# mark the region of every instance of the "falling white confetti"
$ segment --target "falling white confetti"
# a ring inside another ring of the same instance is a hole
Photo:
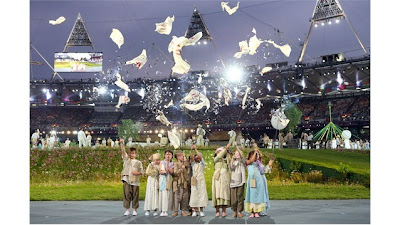
[[[131,60],[126,62],[125,64],[127,65],[134,64],[135,64],[140,70],[147,61],[147,56],[146,51],[147,50],[143,49],[141,54],[135,58]]]
[[[169,35],[171,33],[172,27],[172,23],[173,23],[175,19],[174,15],[171,17],[168,16],[164,22],[160,23],[156,23],[156,29],[155,31],[161,34]]]
[[[120,48],[124,43],[124,38],[121,32],[117,29],[113,28],[112,30],[112,34],[111,32],[110,37],[114,43],[116,43],[119,49],[120,49]]]
[[[49,24],[56,25],[63,23],[66,19],[65,17],[61,16],[55,20],[49,20]]]
[[[237,3],[236,7],[232,8],[231,8],[228,6],[228,2],[221,2],[221,6],[223,11],[225,11],[230,15],[231,15],[236,12],[239,7],[240,2]]]
[[[121,75],[118,72],[116,75],[117,81],[115,81],[115,85],[116,85],[122,89],[128,92],[132,91],[130,90],[128,85],[122,81]]]

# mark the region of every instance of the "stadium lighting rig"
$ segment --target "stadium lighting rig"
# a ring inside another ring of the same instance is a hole
[[[338,0],[316,0],[316,3],[312,17],[310,21],[311,22],[309,30],[306,38],[304,42],[298,62],[300,64],[302,61],[311,33],[312,29],[321,26],[325,26],[326,24],[331,25],[334,21],[337,25],[343,18],[347,21],[353,33],[357,39],[365,54],[367,53],[365,48],[360,39],[356,33],[348,18]]]
[[[227,71],[226,76],[227,77],[229,81],[234,82],[238,82],[242,79],[243,73],[243,71],[239,68],[235,66],[230,67]]]

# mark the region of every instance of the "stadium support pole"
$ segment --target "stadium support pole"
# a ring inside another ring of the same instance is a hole
[[[40,53],[33,45],[32,43],[30,44],[31,46],[38,54],[46,63],[53,71],[55,75],[57,75],[63,82],[64,80],[58,73],[54,71],[54,69],[48,62]]]
[[[305,52],[305,50],[307,46],[312,30],[312,29],[314,25],[314,21],[312,21],[310,25],[309,31],[305,41],[302,48],[300,56],[298,60],[298,63],[301,63]]]
[[[354,29],[354,28],[350,22],[347,18],[346,14],[345,17],[345,18],[349,25],[352,31],[359,43],[363,50],[366,55],[367,53],[367,52],[365,48],[357,34]]]

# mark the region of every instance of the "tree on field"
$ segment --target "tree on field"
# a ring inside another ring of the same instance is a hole
[[[129,137],[132,137],[133,141],[137,141],[139,139],[139,135],[138,132],[141,126],[141,124],[139,123],[135,123],[130,119],[124,119],[123,121],[122,119],[122,123],[118,128],[118,136],[119,138],[123,138],[125,141],[126,142]]]
[[[290,121],[285,129],[286,132],[292,132],[293,135],[297,135],[297,134],[299,131],[300,130],[298,126],[301,122],[302,115],[303,115],[301,111],[295,104],[291,103],[289,103],[286,107],[285,114],[288,119],[290,119]]]

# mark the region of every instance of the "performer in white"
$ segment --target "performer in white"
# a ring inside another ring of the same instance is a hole
[[[157,216],[158,215],[157,211],[159,208],[159,168],[160,162],[161,156],[160,158],[160,153],[155,153],[150,158],[151,162],[148,166],[146,170],[146,175],[148,175],[147,183],[146,188],[146,193],[145,197],[144,210],[146,210],[145,216],[149,216],[150,215],[150,211],[154,211],[153,216]]]
[[[33,134],[32,133],[31,140],[32,148],[36,148],[37,146],[38,139],[40,138],[40,132],[38,128]]]
[[[133,146],[133,144],[132,140],[133,140],[131,136],[130,138],[129,136],[128,141],[126,144],[127,147],[129,148]]]
[[[89,132],[88,135],[86,137],[86,145],[87,147],[91,147],[92,146],[91,143],[92,137]]]
[[[49,139],[49,147],[50,149],[53,148],[56,140],[56,138],[54,134],[51,134],[50,138]]]
[[[107,142],[105,138],[103,138],[102,141],[102,146],[106,146],[107,144]]]
[[[197,139],[196,146],[200,146],[203,147],[204,145],[204,136],[206,132],[205,131],[202,127],[201,124],[198,124],[198,127],[196,131]]]
[[[77,135],[78,140],[79,144],[79,148],[82,148],[82,146],[85,147],[86,145],[86,136],[83,130],[83,128],[80,128],[80,129]]]
[[[344,148],[347,149],[351,149],[350,142],[350,140],[348,139],[344,139]]]
[[[205,140],[204,139],[205,145],[205,147],[208,148],[209,146],[209,140],[207,136]]]
[[[233,146],[234,141],[235,142],[236,137],[236,133],[232,128],[228,133],[228,134],[230,138],[229,139],[229,143],[227,143],[231,146]]]
[[[148,147],[152,146],[151,145],[151,139],[149,135],[147,135],[146,142]]]
[[[71,141],[70,142],[69,138],[67,138],[64,145],[65,148],[69,148]]]
[[[336,138],[332,138],[331,145],[331,149],[336,149],[337,147],[337,145]]]

